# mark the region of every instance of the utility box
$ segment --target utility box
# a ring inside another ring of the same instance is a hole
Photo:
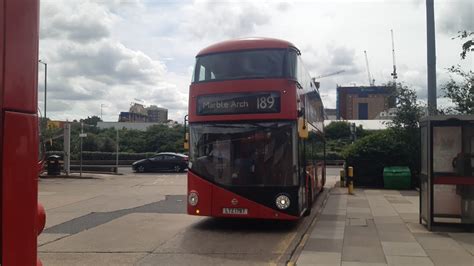
[[[430,231],[435,226],[446,224],[470,227],[474,226],[474,115],[458,115],[454,116],[433,116],[423,119],[421,123],[421,163],[420,186],[420,223],[425,224]]]
[[[397,166],[395,167],[385,167],[383,173],[384,184],[384,188],[389,189],[410,189],[411,185],[411,173],[409,167],[403,166]]]

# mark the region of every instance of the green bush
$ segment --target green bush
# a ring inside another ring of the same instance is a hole
[[[413,157],[419,154],[411,155],[411,150],[408,146],[408,142],[404,135],[399,133],[395,130],[387,129],[369,135],[358,140],[344,150],[343,155],[348,166],[354,167],[355,185],[383,187],[383,168],[389,166],[409,166],[412,170],[414,167]]]

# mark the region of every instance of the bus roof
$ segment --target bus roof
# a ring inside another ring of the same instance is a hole
[[[203,49],[196,55],[199,56],[209,54],[223,52],[241,50],[257,49],[272,48],[287,48],[291,47],[296,48],[293,44],[287,41],[278,39],[270,38],[245,38],[243,39],[235,39],[222,42],[214,44]]]

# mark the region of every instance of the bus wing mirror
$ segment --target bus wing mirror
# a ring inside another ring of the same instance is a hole
[[[300,138],[304,138],[304,139],[308,138],[309,134],[307,123],[307,122],[303,117],[299,117],[298,120],[298,134]]]

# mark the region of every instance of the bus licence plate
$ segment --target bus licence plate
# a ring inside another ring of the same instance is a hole
[[[248,213],[248,209],[244,208],[223,208],[223,214],[230,214],[243,215],[247,215]]]

